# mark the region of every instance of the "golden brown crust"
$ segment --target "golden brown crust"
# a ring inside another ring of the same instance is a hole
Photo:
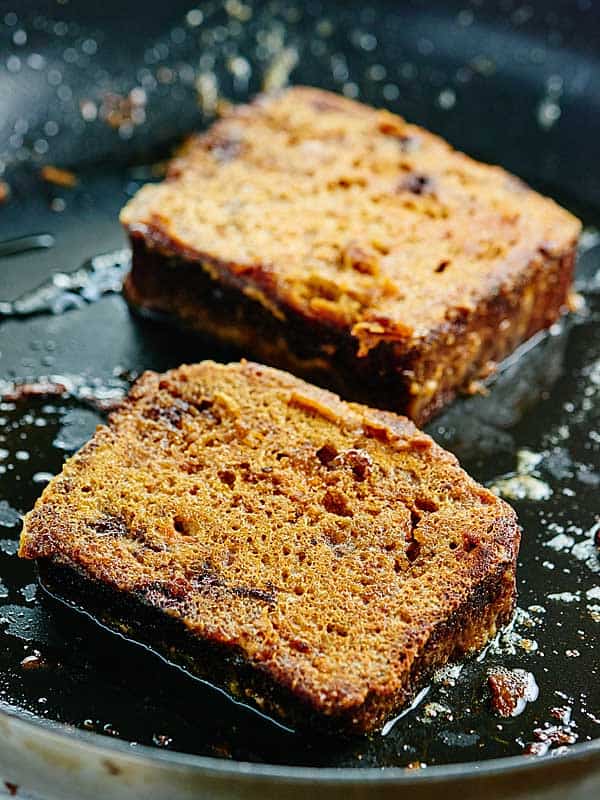
[[[234,109],[202,136],[194,138],[172,164],[165,183],[144,187],[122,211],[121,219],[133,239],[142,238],[148,248],[187,263],[195,263],[216,282],[260,306],[283,325],[301,320],[309,337],[314,328],[324,327],[347,341],[357,365],[374,349],[392,349],[387,378],[400,371],[408,390],[399,385],[396,406],[420,420],[484,371],[488,361],[505,357],[524,337],[553,322],[565,307],[573,255],[580,228],[580,221],[500,168],[481,164],[453,150],[441,139],[392,115],[316,89],[297,87]],[[508,309],[499,337],[488,341],[478,341],[489,307],[500,304]],[[454,327],[461,329],[460,363],[430,365]],[[555,275],[551,289],[539,269]],[[528,295],[536,295],[535,314],[528,302]],[[144,302],[144,284],[138,281],[137,292]]]
[[[278,700],[261,699],[263,709],[286,717],[289,699],[324,726],[363,731],[379,726],[404,703],[435,666],[481,646],[510,617],[515,593],[514,576],[519,533],[513,510],[467,476],[455,460],[405,418],[351,403],[282,372],[247,362],[226,366],[205,362],[160,375],[145,372],[121,407],[48,486],[25,522],[19,555],[72,571],[90,585],[100,585],[132,603],[171,617],[197,642],[207,643],[235,657],[249,673],[259,672]],[[259,698],[249,677],[236,687],[240,696]],[[296,723],[303,713],[288,711]]]

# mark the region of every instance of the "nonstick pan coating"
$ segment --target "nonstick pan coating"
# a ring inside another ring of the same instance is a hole
[[[580,792],[598,791],[599,765],[600,703],[596,641],[600,623],[600,567],[594,543],[598,519],[600,396],[598,304],[600,173],[600,66],[592,44],[600,29],[599,9],[590,3],[222,3],[119,4],[110,0],[100,7],[0,2],[0,169],[12,195],[0,208],[0,241],[33,234],[50,234],[35,251],[0,258],[0,301],[11,301],[43,282],[54,271],[70,272],[90,258],[126,245],[115,216],[134,189],[160,172],[156,166],[187,131],[210,121],[216,94],[236,101],[284,78],[330,88],[391,109],[434,130],[477,157],[504,165],[583,216],[587,226],[578,277],[585,304],[567,323],[506,368],[488,396],[459,401],[428,428],[480,481],[497,484],[517,508],[525,531],[520,568],[520,611],[514,629],[479,660],[468,662],[461,675],[441,675],[422,702],[384,737],[352,742],[325,742],[289,734],[209,691],[191,686],[164,666],[57,607],[35,590],[33,570],[13,556],[20,514],[30,508],[48,476],[93,430],[105,408],[143,368],[163,369],[208,356],[223,360],[241,355],[131,316],[121,297],[76,286],[57,299],[64,312],[14,319],[15,306],[0,305],[0,375],[7,383],[48,379],[67,384],[70,396],[13,398],[2,409],[0,491],[0,615],[3,619],[0,697],[7,705],[0,761],[6,774],[40,788],[44,780],[79,797],[105,778],[122,796],[156,796],[171,774],[174,797],[194,796],[189,792],[275,792],[275,785],[299,797],[312,782],[334,793],[395,792],[399,783],[414,797],[444,783],[450,791],[512,793],[525,782],[532,796],[548,796],[572,781]],[[486,674],[497,665],[532,672],[541,694],[519,717],[502,721],[490,710]],[[40,179],[43,164],[67,167],[78,183],[72,188]],[[67,736],[40,724],[39,719],[63,721],[85,730]],[[140,789],[143,771],[156,777],[155,795]],[[54,749],[72,753],[72,761],[57,762]],[[521,755],[528,749],[549,754],[536,758]]]

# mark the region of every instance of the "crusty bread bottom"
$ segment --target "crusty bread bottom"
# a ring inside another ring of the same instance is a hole
[[[489,376],[497,364],[533,335],[553,324],[566,308],[574,268],[574,251],[557,258],[543,254],[522,273],[519,283],[504,288],[468,314],[458,316],[420,345],[403,350],[399,344],[381,343],[362,358],[357,357],[355,340],[326,325],[309,324],[292,311],[282,322],[256,300],[246,297],[241,291],[214,280],[197,260],[188,255],[173,255],[178,248],[157,232],[146,231],[144,236],[132,231],[133,260],[131,272],[125,282],[124,293],[130,305],[139,311],[165,314],[188,328],[239,348],[244,354],[287,370],[332,390],[349,399],[402,413],[422,425],[476,381]]]
[[[407,704],[418,690],[427,683],[435,668],[480,650],[511,619],[515,602],[515,575],[512,567],[487,576],[463,605],[437,625],[420,657],[414,662],[410,678],[402,693],[386,696],[370,695],[359,713],[329,716],[317,711],[291,691],[273,682],[266,673],[244,659],[243,654],[223,645],[194,637],[179,619],[124,592],[119,592],[105,584],[89,580],[74,568],[38,559],[40,580],[49,593],[73,607],[82,609],[107,628],[150,649],[171,663],[183,668],[191,675],[223,690],[237,701],[246,703],[292,727],[332,734],[359,735],[380,729],[395,710]]]

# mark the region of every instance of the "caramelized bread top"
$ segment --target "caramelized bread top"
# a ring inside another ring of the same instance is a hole
[[[247,362],[226,365],[205,362],[163,374],[144,373],[120,408],[46,488],[25,522],[20,549],[21,557],[47,559],[182,619],[190,633],[229,646],[319,710],[359,707],[371,691],[391,695],[403,687],[438,625],[475,600],[478,588],[512,581],[519,533],[513,509],[462,472],[456,460],[404,418],[348,402],[280,371]]]
[[[327,323],[356,338],[362,355],[382,340],[418,340],[515,283],[527,283],[530,265],[572,252],[581,227],[578,219],[500,168],[482,164],[454,150],[440,138],[393,115],[317,89],[297,87],[231,110],[206,133],[192,138],[171,165],[165,182],[143,187],[122,211],[121,220],[130,231],[171,253],[197,260],[216,278],[237,287],[282,318],[291,310],[307,319]]]

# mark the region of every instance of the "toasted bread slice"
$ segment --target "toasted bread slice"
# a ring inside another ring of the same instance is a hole
[[[393,115],[320,90],[297,87],[232,110],[205,134],[193,138],[173,162],[164,183],[143,187],[122,211],[121,219],[133,242],[133,267],[124,290],[131,304],[143,310],[166,313],[187,325],[241,347],[244,353],[310,378],[348,397],[402,412],[421,424],[475,380],[489,375],[495,364],[536,332],[551,325],[566,307],[580,225],[575,217],[500,168],[479,163],[454,150],[440,138]]]
[[[204,362],[163,374],[144,373],[120,408],[47,487],[24,523],[20,556],[38,560],[49,586],[96,613],[104,622],[152,646],[195,673],[290,724],[357,732],[375,730],[409,701],[434,668],[480,648],[510,617],[515,597],[515,566],[520,534],[513,509],[462,471],[457,461],[403,417],[354,404],[278,370],[247,362],[226,365]]]

